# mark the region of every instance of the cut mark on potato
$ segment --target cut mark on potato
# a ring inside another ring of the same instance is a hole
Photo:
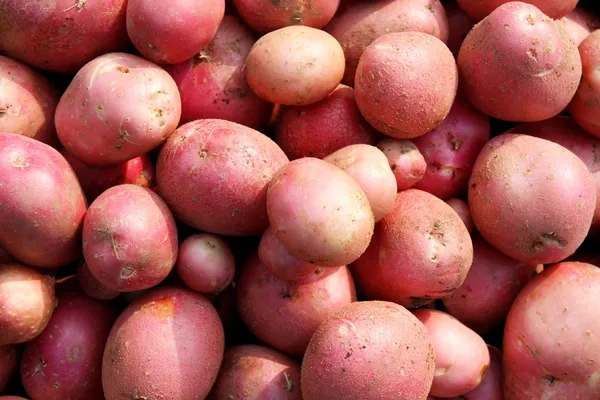
[[[75,8],[77,8],[78,13],[79,12],[83,9],[86,4],[87,0],[76,0],[75,4],[62,11],[65,12],[67,12]]]

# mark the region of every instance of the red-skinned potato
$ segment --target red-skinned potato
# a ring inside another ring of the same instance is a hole
[[[0,392],[3,392],[13,376],[14,376],[18,368],[19,362],[19,350],[17,345],[9,344],[11,345],[0,345]]]
[[[469,183],[468,202],[475,226],[487,242],[513,259],[530,264],[543,264],[557,262],[573,254],[581,244],[589,231],[596,206],[597,191],[592,176],[581,159],[565,148],[547,140],[525,135],[507,133],[497,136],[488,142],[477,158]]]
[[[463,42],[457,60],[462,88],[473,105],[483,112],[498,119],[519,122],[533,122],[550,118],[558,114],[568,105],[576,91],[581,77],[581,61],[575,44],[564,29],[555,21],[544,14],[535,6],[521,2],[510,2],[499,7],[471,30]]]
[[[83,255],[90,270],[96,279],[110,289],[122,292],[128,292],[150,288],[164,280],[175,265],[178,251],[177,227],[168,207],[158,195],[149,189],[128,184],[116,186],[107,190],[91,204],[84,222],[83,233]]]
[[[292,281],[281,280],[271,273],[260,261],[257,255],[252,255],[246,263],[237,282],[237,308],[242,318],[252,333],[262,341],[277,349],[293,355],[302,355],[319,324],[326,319],[329,314],[356,300],[356,294],[353,280],[348,268],[344,266],[318,269],[308,276]]]
[[[0,218],[2,225],[0,232],[0,245],[16,258],[29,265],[41,267],[57,267],[65,265],[76,260],[80,251],[81,229],[87,206],[86,200],[76,177],[68,163],[55,149],[45,144],[25,136],[6,133],[0,133],[0,187],[4,188],[0,192]]]
[[[600,28],[600,17],[595,14],[591,11],[577,6],[573,11],[563,17],[558,21],[573,39],[576,45],[579,46],[582,41],[594,31]]]
[[[483,19],[499,7],[504,4],[511,2],[511,0],[483,0],[479,1],[463,0],[457,0],[458,4],[465,12],[478,21]],[[578,0],[527,0],[527,3],[533,5],[541,10],[545,14],[554,19],[558,19],[568,14],[576,7]]]
[[[400,398],[405,399],[425,399],[431,386],[435,367],[434,351],[425,327],[411,313],[401,306],[393,303],[378,301],[354,302],[331,314],[327,320],[320,325],[311,340],[303,359],[301,373],[302,396],[304,400],[384,399]]]
[[[270,102],[286,105],[305,105],[314,103],[327,97],[337,86],[341,81],[344,71],[344,56],[342,48],[335,38],[323,31],[314,28],[303,26],[290,26],[265,34],[255,43],[247,57],[244,69],[249,86],[259,97]]]
[[[278,278],[284,280],[293,280],[301,278],[314,273],[318,267],[313,264],[302,260],[289,253],[281,244],[275,236],[270,226],[263,234],[258,249],[258,255],[261,262],[270,272]]]
[[[457,213],[465,225],[469,233],[472,233],[474,229],[474,225],[467,202],[461,199],[457,198],[447,199],[446,203],[451,206],[453,210]]]
[[[444,3],[444,8],[446,12],[448,21],[448,38],[447,45],[455,57],[457,57],[463,41],[466,36],[476,23],[476,21],[463,11],[456,2],[455,0],[452,0]]]
[[[77,271],[77,279],[80,287],[87,296],[97,300],[110,300],[119,296],[120,292],[110,289],[100,282],[91,272],[84,259],[79,263]]]
[[[597,339],[597,332],[600,332],[600,319],[598,318],[597,297],[600,290],[600,268],[589,264],[566,262],[546,268],[540,275],[531,280],[519,294],[510,311],[505,325],[503,344],[503,367],[505,391],[505,400],[538,399],[548,398],[591,399],[597,396],[600,389],[598,363],[600,359],[600,344]]]
[[[239,124],[223,120],[206,119],[191,122],[180,127],[169,139],[161,150],[157,164],[157,176],[158,190],[179,220],[199,230],[231,236],[249,236],[261,234],[269,225],[266,208],[267,188],[275,173],[287,163],[288,159],[280,148],[271,139],[259,132]]]
[[[416,145],[412,141],[405,139],[397,139],[387,138],[379,142],[377,146],[386,156],[396,179],[398,191],[405,190],[415,185],[418,181],[422,179],[426,172],[427,164],[423,156]]]
[[[444,43],[433,36],[419,32],[401,32],[387,34],[378,38],[367,47],[360,58],[356,71],[355,92],[357,105],[367,121],[379,131],[389,136],[401,139],[411,139],[425,134],[440,124],[449,113],[457,91],[458,75],[456,64],[452,54]],[[419,71],[419,73],[406,74],[406,71]]]
[[[209,301],[202,295],[187,289],[170,287],[162,287],[151,291],[130,304],[119,317],[111,330],[104,353],[102,369],[102,381],[106,400],[122,400],[124,396],[133,399],[153,398],[160,399],[205,399],[216,379],[222,361],[224,350],[224,338],[223,327],[218,314]]]
[[[0,396],[0,400],[29,400],[22,397],[18,396]]]

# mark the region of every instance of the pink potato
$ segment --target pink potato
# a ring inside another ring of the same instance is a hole
[[[462,285],[471,266],[473,257],[473,249],[470,236],[464,224],[458,215],[448,204],[428,193],[415,189],[409,189],[398,193],[393,211],[377,224],[373,238],[366,252],[351,266],[358,290],[365,298],[392,301],[406,307],[418,307],[449,295]]]
[[[573,254],[584,240],[590,228],[596,205],[597,190],[591,174],[583,163],[575,154],[563,147],[547,140],[525,135],[506,133],[496,137],[488,142],[477,158],[469,184],[468,201],[475,226],[487,242],[511,258],[529,264],[546,264],[560,261]]]
[[[20,366],[21,380],[28,395],[34,400],[58,400],[71,399],[104,400],[102,393],[101,372],[103,351],[109,333],[117,314],[110,303],[91,299],[81,292],[73,292],[58,296],[58,303],[46,330],[34,340],[26,344]]]
[[[111,331],[105,348],[102,367],[102,383],[106,400],[139,399],[205,399],[217,377],[224,353],[224,339],[223,326],[215,309],[203,295],[184,288],[170,287],[162,287],[151,291],[130,304],[118,318]]]
[[[80,251],[81,229],[87,206],[86,200],[76,177],[68,163],[60,153],[48,145],[24,136],[0,132],[0,200],[0,220],[2,224],[0,231],[0,246],[22,262],[33,266],[53,268],[65,265],[76,260]]]
[[[13,376],[14,376],[18,368],[19,362],[19,351],[16,345],[11,344],[9,345],[0,345],[0,393],[3,392]]]
[[[483,19],[504,4],[511,2],[511,0],[480,0],[476,1],[470,0],[457,0],[458,4],[465,12],[478,21]],[[579,0],[527,0],[527,3],[533,5],[546,15],[555,19],[559,19],[574,10]]]
[[[319,327],[312,338],[303,359],[301,373],[301,383],[303,400],[386,399],[426,399],[434,377],[435,361],[434,352],[431,341],[423,324],[402,306],[393,303],[378,301],[352,303],[333,313]]]
[[[258,249],[258,254],[260,261],[270,273],[282,280],[295,280],[312,274],[319,268],[315,265],[297,258],[288,252],[281,244],[274,234],[270,226],[263,234]]]
[[[397,139],[387,138],[379,142],[377,146],[386,156],[396,179],[398,191],[403,191],[415,185],[418,181],[422,179],[426,172],[427,164],[423,156],[416,145],[412,141],[405,139]]]
[[[279,352],[270,348],[258,345],[239,345],[228,348],[225,353],[219,374],[210,394],[208,400],[254,399],[275,400],[303,400],[300,388],[300,366],[298,362]]]
[[[600,28],[600,17],[588,10],[581,7],[577,7],[572,11],[563,17],[558,21],[573,39],[576,45],[579,46],[582,41],[591,33]]]
[[[535,6],[521,2],[509,2],[499,7],[471,30],[464,40],[457,59],[461,85],[469,100],[476,108],[489,115],[498,119],[519,122],[533,122],[550,118],[560,113],[569,104],[575,93],[581,77],[581,61],[574,43],[562,26],[544,14]]]
[[[79,263],[76,275],[80,287],[86,295],[93,299],[100,300],[110,300],[119,296],[120,292],[110,289],[100,282],[91,272],[85,261]]]
[[[177,227],[168,207],[158,195],[149,189],[129,184],[112,187],[107,190],[92,203],[85,218],[83,230],[83,254],[90,271],[97,280],[109,289],[121,292],[128,292],[150,288],[164,280],[175,265],[178,252],[178,244]]]
[[[194,56],[203,48],[211,42],[223,18],[225,10],[225,0],[177,0],[165,2],[161,0],[127,0],[126,25],[129,37],[136,48],[145,58],[153,62],[163,64],[174,64],[182,62]]]
[[[322,158],[346,146],[357,144],[376,144],[378,134],[362,116],[356,104],[353,88],[343,85],[339,86],[323,100],[309,105],[284,107],[281,111],[276,126],[276,141],[288,156],[292,160],[304,157],[311,157]]]
[[[600,289],[600,268],[582,263],[565,262],[547,268],[530,282],[520,293],[513,305],[508,316],[504,332],[503,349],[503,364],[505,395],[504,400],[541,399],[592,399],[597,397],[600,391],[598,363],[600,359],[600,343],[597,339],[600,328],[600,320],[598,314],[597,300]]]
[[[421,136],[438,126],[449,113],[457,92],[458,76],[456,64],[452,54],[443,42],[433,36],[419,32],[400,32],[387,34],[377,39],[366,48],[357,66],[355,88],[356,101],[363,116],[379,131],[389,136],[401,139],[409,139]]]
[[[269,186],[267,196],[267,211],[273,233],[286,250],[299,259],[319,266],[332,267],[349,264],[359,258],[367,247],[373,234],[374,224],[374,217],[367,197],[359,185],[349,174],[329,163],[320,159],[308,157],[292,161],[275,174]]]
[[[474,229],[474,225],[467,202],[461,199],[457,198],[447,199],[446,203],[451,206],[453,210],[457,213],[465,225],[469,233],[472,233]]]
[[[198,119],[213,118],[224,119],[257,129],[267,120],[270,109],[269,103],[258,97],[248,86],[243,69],[246,58],[256,40],[256,35],[235,16],[226,15],[223,19],[212,42],[202,49],[193,57],[183,62],[165,67],[177,84],[180,93],[182,106],[181,125]]]
[[[476,21],[463,11],[456,2],[455,0],[451,0],[443,4],[447,15],[448,23],[448,30],[449,34],[447,44],[454,56],[457,57],[461,46],[466,36],[476,23]]]
[[[272,274],[260,261],[256,255],[252,255],[246,263],[237,282],[237,308],[242,319],[254,335],[265,343],[284,352],[295,355],[302,355],[319,324],[326,319],[329,314],[356,300],[354,282],[348,268],[344,266],[318,269],[310,275],[293,281],[284,281]]]
[[[354,1],[349,0],[342,3],[340,9],[330,23],[324,29],[337,39],[343,48],[346,65],[343,82],[348,85],[353,86],[357,67],[360,58],[365,49],[376,39],[388,33],[394,32],[415,31],[432,35],[444,42],[448,40],[449,31],[448,22],[444,8],[439,0],[402,0]]]
[[[180,245],[176,265],[177,272],[186,285],[190,288],[196,291],[206,293],[218,293],[230,285],[234,278],[235,272],[235,258],[228,244],[222,239],[216,235],[204,233],[189,235]]]
[[[335,38],[323,31],[305,26],[289,26],[266,34],[255,43],[249,53],[244,68],[248,84],[259,97],[269,102],[287,105],[305,105],[314,103],[324,99],[337,87],[341,80],[344,72],[344,56],[342,48]]]
[[[157,176],[158,190],[179,220],[199,230],[219,234],[235,236],[249,236],[262,234],[269,224],[266,209],[267,188],[274,174],[289,161],[283,152],[271,139],[257,131],[239,124],[223,120],[205,119],[191,122],[182,126],[173,134],[162,148],[157,163]]]
[[[176,84],[169,74],[158,66],[137,56],[123,53],[107,53],[88,63],[77,73],[61,98],[56,110],[55,123],[59,139],[65,149],[90,166],[98,166],[122,163],[144,154],[163,143],[176,128],[181,117],[181,102]]]
[[[56,303],[54,292],[54,278],[38,272],[21,264],[0,264],[0,311],[0,346],[27,342],[38,336],[46,327],[53,313]]]

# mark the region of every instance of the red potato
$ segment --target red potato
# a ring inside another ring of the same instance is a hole
[[[281,280],[271,273],[260,261],[256,255],[252,255],[245,265],[237,282],[237,308],[242,319],[254,335],[265,343],[284,352],[295,355],[302,355],[319,324],[326,319],[329,314],[356,300],[356,294],[353,279],[347,267],[343,266],[335,268],[320,268],[308,276],[292,281]]]
[[[33,266],[53,268],[65,265],[76,260],[80,251],[81,229],[87,206],[86,200],[75,175],[66,160],[53,148],[43,143],[24,136],[4,133],[0,133],[0,187],[4,188],[0,192],[0,220],[4,229],[0,229],[0,246],[22,262]]]
[[[223,19],[212,42],[201,50],[195,57],[178,64],[165,67],[177,84],[180,93],[182,105],[181,125],[199,119],[213,118],[229,120],[252,128],[257,129],[267,120],[270,109],[269,103],[258,97],[248,86],[243,69],[246,58],[256,40],[255,34],[241,22],[239,18],[227,14]]]
[[[419,32],[398,32],[384,35],[372,42],[364,51],[357,66],[355,88],[356,102],[365,119],[379,131],[389,136],[401,139],[411,139],[425,134],[440,124],[449,113],[457,91],[458,77],[456,64],[452,54],[443,42],[433,36]]]
[[[98,300],[110,300],[119,296],[120,292],[110,289],[100,282],[91,272],[85,261],[81,261],[77,270],[77,279],[80,287],[88,297]]]
[[[582,41],[594,31],[600,28],[600,17],[599,17],[591,11],[577,6],[573,11],[563,17],[558,21],[574,40],[576,45],[579,46]]]
[[[541,274],[536,277],[522,290],[514,303],[508,316],[504,332],[503,351],[503,364],[505,395],[505,400],[538,399],[568,399],[579,400],[596,398],[600,390],[598,364],[600,357],[600,344],[596,338],[600,329],[600,320],[598,316],[597,297],[600,290],[600,269],[589,264],[565,262],[545,269]]]
[[[353,86],[357,67],[360,58],[365,49],[377,38],[391,32],[417,31],[432,35],[445,42],[448,40],[449,31],[448,22],[444,8],[439,0],[384,0],[376,2],[366,1],[346,1],[325,29],[328,32],[338,40],[344,51],[346,65],[343,82],[348,85]]]
[[[169,139],[161,150],[157,164],[157,175],[158,189],[162,197],[170,206],[175,216],[183,222],[199,230],[231,236],[249,236],[261,234],[269,225],[266,208],[267,188],[274,174],[289,161],[281,149],[268,137],[250,128],[228,121],[212,119],[205,119],[188,123],[180,127]]]
[[[26,392],[32,400],[58,400],[71,399],[104,400],[102,393],[101,372],[103,351],[109,333],[117,314],[110,303],[94,300],[79,291],[58,296],[58,303],[46,330],[34,340],[26,344],[20,366],[21,380]]]
[[[367,197],[357,182],[347,173],[327,162],[316,158],[302,158],[289,163],[275,174],[269,186],[267,196],[267,212],[274,234],[285,249],[296,257],[319,266],[332,267],[349,264],[359,258],[370,242],[374,227],[374,218]]]
[[[251,399],[278,400],[303,400],[300,388],[300,366],[298,362],[275,350],[260,345],[240,345],[228,348],[225,353],[220,371],[216,381],[208,398],[210,400]]]
[[[54,310],[56,303],[54,292],[54,278],[36,271],[22,264],[0,264],[0,311],[0,346],[27,342],[38,336],[46,327]]]
[[[324,99],[316,103],[304,106],[295,106],[283,107],[276,124],[276,141],[291,160],[306,157],[322,158],[344,147],[355,144],[376,144],[378,134],[362,116],[356,104],[353,88],[343,85],[339,86]]]
[[[427,168],[427,164],[423,156],[416,145],[412,141],[404,139],[405,140],[388,138],[379,142],[377,146],[386,156],[396,179],[398,191],[403,191],[415,185],[418,181],[422,179],[425,174]]]
[[[90,271],[97,280],[109,289],[121,292],[128,292],[151,288],[165,279],[175,265],[178,252],[178,244],[177,227],[168,207],[158,195],[149,189],[130,184],[116,186],[107,190],[92,203],[85,218],[83,230],[83,254]]]
[[[579,0],[527,0],[527,3],[539,8],[545,15],[555,19],[559,19],[574,10]],[[479,1],[465,0],[457,0],[458,4],[465,12],[478,21],[483,19],[495,10],[504,4],[511,2],[511,0],[483,0]]]
[[[457,213],[465,225],[469,233],[472,233],[474,229],[474,225],[467,202],[461,199],[457,198],[447,199],[446,203],[451,206],[453,210]]]
[[[269,102],[287,105],[305,105],[314,103],[324,99],[337,87],[341,80],[344,72],[344,56],[342,48],[335,38],[323,31],[314,28],[303,26],[290,26],[265,34],[255,43],[247,57],[244,69],[248,84],[259,97]]]
[[[98,166],[122,163],[144,154],[163,143],[176,128],[181,117],[181,101],[176,84],[169,74],[158,66],[137,56],[123,53],[107,53],[88,63],[77,73],[61,98],[56,110],[55,123],[59,139],[64,147],[82,161],[91,166]]]
[[[308,400],[385,399],[425,399],[431,386],[435,367],[435,358],[431,341],[424,326],[409,312],[403,307],[393,303],[377,301],[353,303],[330,315],[328,319],[320,325],[311,340],[303,359],[301,371],[301,383],[303,399]]]
[[[532,5],[520,2],[510,2],[499,7],[472,29],[466,37],[460,50],[457,60],[462,88],[473,105],[483,112],[498,119],[519,122],[533,122],[550,118],[560,113],[569,104],[575,93],[581,77],[581,62],[576,46],[565,30],[558,24]]]
[[[447,15],[448,23],[448,32],[449,34],[447,44],[454,56],[457,57],[461,46],[466,36],[476,23],[476,21],[463,11],[456,2],[455,0],[452,0],[443,4]]]
[[[206,293],[218,293],[230,285],[234,278],[235,272],[235,261],[234,256],[228,244],[224,240],[217,236],[212,234],[201,233],[192,235],[186,238],[180,245],[176,265],[175,267],[179,276],[187,286],[196,291]]]
[[[105,348],[102,367],[102,383],[106,400],[121,400],[125,398],[178,400],[183,399],[205,399],[217,377],[224,353],[224,336],[222,324],[216,311],[209,301],[202,295],[187,289],[174,287],[163,287],[151,291],[130,304],[118,318],[111,331]]]
[[[398,193],[393,211],[377,224],[373,238],[365,254],[351,266],[358,290],[365,298],[392,301],[406,307],[416,307],[430,303],[436,299],[442,298],[454,292],[465,280],[473,259],[473,249],[471,239],[464,224],[454,210],[441,200],[428,193],[413,188]]]
[[[547,140],[526,135],[512,134],[502,134],[489,141],[477,158],[469,184],[468,201],[474,223],[477,229],[490,244],[513,259],[530,264],[543,264],[557,262],[573,254],[584,240],[590,228],[596,204],[597,191],[591,173],[577,156],[565,148]]]
[[[0,400],[29,400],[22,397],[18,396],[0,396]]]
[[[0,392],[3,392],[13,376],[14,376],[18,368],[19,362],[19,353],[17,345],[0,345]]]
[[[312,274],[319,268],[313,264],[302,260],[289,253],[281,244],[274,234],[270,226],[263,234],[258,249],[258,254],[260,261],[273,275],[282,280],[295,280]]]

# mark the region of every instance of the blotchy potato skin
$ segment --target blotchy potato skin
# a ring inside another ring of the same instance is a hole
[[[266,207],[267,189],[270,182],[276,172],[288,163],[288,159],[280,148],[271,139],[259,132],[245,126],[228,121],[213,119],[205,119],[191,122],[180,127],[169,139],[161,150],[157,164],[157,181],[160,194],[169,205],[177,218],[190,226],[203,231],[232,236],[249,236],[262,234],[269,224]]]
[[[422,400],[426,398],[432,383],[435,366],[435,358],[431,341],[424,326],[409,312],[403,307],[393,303],[378,301],[366,301],[353,303],[332,314],[317,330],[311,340],[302,362],[301,379],[303,400],[387,399],[397,398]]]
[[[397,139],[387,138],[379,142],[377,146],[386,156],[396,179],[398,191],[403,191],[415,185],[418,181],[422,179],[426,172],[427,164],[423,156],[416,145],[412,141],[405,139]]]
[[[596,398],[600,392],[599,370],[600,346],[597,338],[600,331],[600,320],[597,316],[597,301],[600,288],[600,268],[589,264],[566,262],[547,268],[530,282],[520,293],[512,307],[505,326],[503,346],[503,366],[506,400],[528,400],[548,398],[556,399],[583,400]]]
[[[301,278],[311,274],[317,270],[318,266],[302,260],[289,253],[281,244],[275,236],[270,226],[263,234],[258,249],[258,255],[261,262],[269,271],[280,279],[285,280],[293,280]]]
[[[512,1],[510,0],[481,0],[477,1],[467,0],[457,0],[458,3],[465,12],[478,21],[482,20],[500,6]],[[527,3],[535,6],[548,16],[554,19],[558,19],[568,14],[576,7],[578,0],[527,0]]]
[[[83,254],[87,264],[94,277],[110,289],[122,292],[128,292],[150,288],[164,280],[175,265],[178,252],[178,242],[177,227],[168,207],[158,195],[149,189],[129,184],[116,186],[107,190],[92,203],[85,218],[83,230]]]
[[[0,219],[2,226],[0,233],[0,245],[16,258],[29,265],[41,267],[57,267],[65,265],[76,260],[80,251],[81,229],[87,207],[87,203],[78,181],[67,161],[53,148],[43,143],[24,136],[0,132],[0,187],[4,188],[0,192]]]
[[[181,114],[181,102],[176,83],[167,72],[158,66],[140,57],[123,53],[107,53],[86,64],[75,76],[60,100],[55,115],[55,124],[60,142],[70,152],[82,161],[92,166],[108,165],[121,163],[146,153],[161,144],[177,127]]]
[[[394,302],[407,307],[415,307],[427,304],[452,293],[463,283],[471,266],[473,258],[473,250],[471,238],[463,222],[453,209],[443,201],[428,193],[415,189],[409,189],[398,193],[393,211],[377,224],[373,238],[366,252],[351,267],[359,293],[370,299],[381,299]]]
[[[474,225],[467,202],[461,199],[457,198],[447,199],[446,203],[451,206],[453,210],[457,213],[465,225],[467,229],[470,234],[474,231]]]
[[[443,42],[433,36],[419,32],[399,32],[387,34],[378,38],[365,49],[357,66],[355,86],[356,102],[365,119],[379,131],[389,136],[401,139],[409,139],[421,136],[438,126],[449,113],[457,92],[458,78],[457,66],[451,52]]]
[[[273,349],[258,345],[240,345],[227,348],[219,374],[207,400],[255,399],[268,400],[302,400],[300,384],[300,366],[297,361]]]
[[[18,347],[15,345],[0,345],[0,392],[4,391],[4,390],[17,370],[19,363],[19,356]]]
[[[457,60],[461,85],[469,100],[476,108],[489,115],[498,119],[517,122],[534,122],[550,118],[560,113],[569,104],[575,93],[581,77],[582,68],[576,45],[565,30],[558,24],[532,5],[520,2],[510,2],[499,7],[470,31],[462,44]]]
[[[91,298],[99,300],[110,300],[119,296],[120,292],[110,289],[100,282],[91,272],[84,259],[79,263],[76,275],[79,285],[85,294]]]
[[[443,5],[437,0],[399,0],[359,1],[345,0],[330,23],[324,29],[338,40],[343,47],[346,64],[343,83],[350,86],[354,85],[356,70],[360,58],[366,47],[379,37],[392,32],[416,31],[421,32],[434,36],[442,41],[447,42],[449,34],[448,20]]]
[[[558,21],[573,39],[576,45],[579,46],[584,39],[592,32],[600,28],[600,17],[595,14],[591,11],[577,6],[574,10],[560,19]]]
[[[173,400],[178,399],[205,399],[217,377],[224,353],[224,338],[223,327],[217,312],[207,299],[202,295],[187,289],[172,287],[162,287],[151,291],[130,304],[119,317],[111,330],[103,356],[102,381],[106,400],[139,399]]]
[[[463,11],[456,2],[455,0],[451,0],[444,3],[444,8],[446,12],[448,21],[448,30],[449,34],[447,44],[454,56],[457,57],[463,41],[466,36],[476,23],[476,21]]]
[[[469,184],[468,201],[475,226],[487,242],[513,259],[530,264],[543,264],[557,262],[573,254],[585,238],[590,228],[596,204],[597,191],[591,173],[577,156],[562,146],[546,140],[526,135],[506,133],[498,136],[488,142],[477,158]]]

